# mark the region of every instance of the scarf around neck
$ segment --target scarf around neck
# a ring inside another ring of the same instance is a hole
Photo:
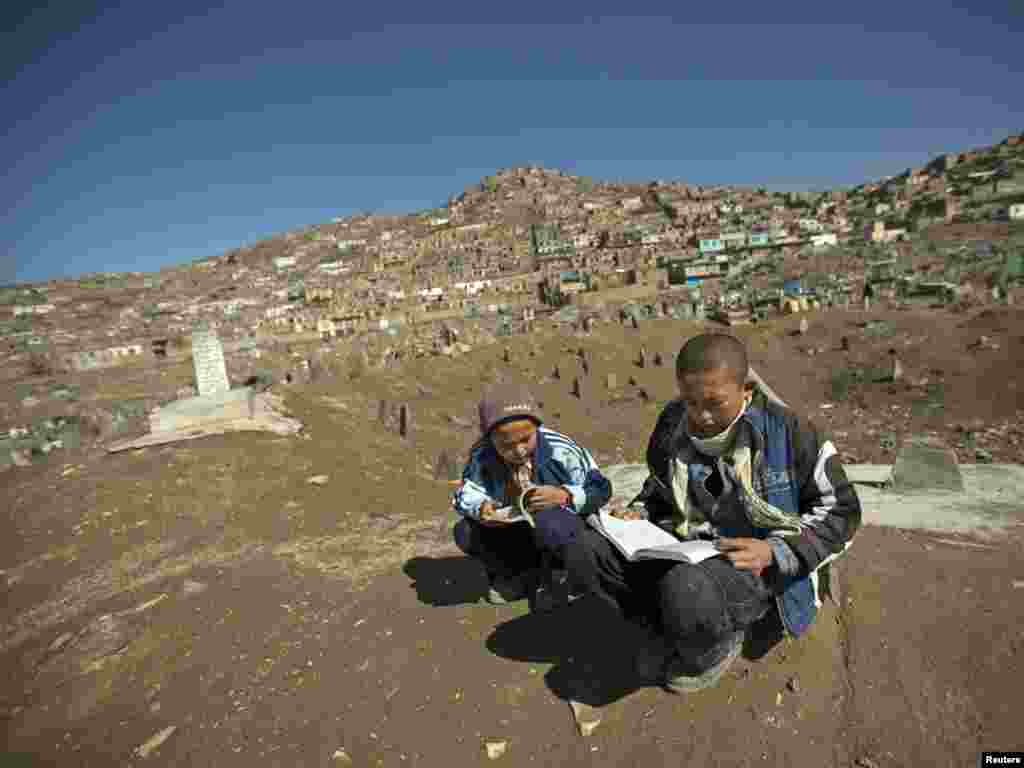
[[[781,535],[797,533],[807,527],[798,514],[785,512],[759,496],[753,487],[752,478],[753,450],[749,424],[741,420],[735,424],[735,433],[731,446],[722,453],[721,460],[732,467],[740,486],[738,494],[749,522],[756,528],[769,529]],[[672,461],[671,470],[672,491],[677,507],[673,514],[673,527],[676,535],[685,540],[690,536],[690,502],[688,494],[689,475],[688,464],[677,457]]]

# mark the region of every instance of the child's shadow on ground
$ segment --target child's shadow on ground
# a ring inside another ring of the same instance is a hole
[[[644,636],[643,630],[622,620],[595,599],[581,598],[565,608],[549,613],[528,613],[497,626],[487,640],[487,648],[500,657],[526,662],[554,664],[544,677],[549,689],[559,698],[578,701],[596,707],[607,705],[627,696],[644,685],[633,672],[633,654]]]
[[[418,599],[425,604],[435,606],[449,606],[475,603],[486,594],[488,587],[487,579],[483,569],[477,561],[463,555],[435,557],[412,557],[403,566],[403,572],[415,582],[411,585],[416,589]]]
[[[563,609],[550,613],[529,613],[499,625],[488,638],[486,647],[498,656],[525,662],[554,664],[544,677],[549,689],[561,699],[578,701],[593,707],[602,707],[624,698],[640,688],[652,685],[638,678],[634,670],[634,654],[648,638],[647,630],[625,621],[597,600],[584,598]],[[742,654],[747,661],[761,660],[782,638],[784,632],[776,611],[771,611],[748,631]]]

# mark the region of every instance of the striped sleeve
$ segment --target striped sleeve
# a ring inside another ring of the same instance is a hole
[[[472,450],[468,461],[463,471],[461,486],[454,492],[452,499],[452,506],[459,514],[474,519],[479,519],[480,508],[484,502],[493,500],[488,493],[483,481],[480,460],[481,445],[478,443]]]
[[[564,466],[570,476],[570,482],[565,486],[572,497],[572,505],[576,512],[593,511],[594,502],[588,507],[588,501],[595,502],[598,506],[607,502],[604,492],[604,486],[607,482],[600,473],[596,462],[590,452],[566,436],[551,430],[545,430],[544,437],[552,445],[552,457]],[[594,489],[599,489],[599,497],[591,498],[594,494]]]
[[[832,440],[822,438],[812,424],[797,421],[793,429],[797,431],[795,443],[795,471],[799,486],[800,515],[807,527],[799,535],[787,536],[785,540],[808,571],[813,571],[833,556],[842,552],[858,530],[861,520],[861,506],[854,487],[847,478]]]

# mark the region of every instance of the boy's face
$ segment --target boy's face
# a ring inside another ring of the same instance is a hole
[[[491,440],[497,452],[505,463],[517,466],[525,463],[534,452],[536,445],[537,427],[531,419],[517,419],[497,426],[491,433]]]
[[[681,398],[685,404],[689,434],[698,438],[708,438],[716,435],[728,428],[744,406],[746,393],[745,386],[738,381],[735,373],[724,366],[710,370],[684,374],[677,379]]]

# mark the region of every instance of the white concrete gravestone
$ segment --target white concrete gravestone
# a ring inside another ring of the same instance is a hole
[[[230,390],[223,353],[223,347],[215,332],[207,329],[198,329],[192,333],[192,350],[195,380],[198,392],[200,396],[212,395]]]

